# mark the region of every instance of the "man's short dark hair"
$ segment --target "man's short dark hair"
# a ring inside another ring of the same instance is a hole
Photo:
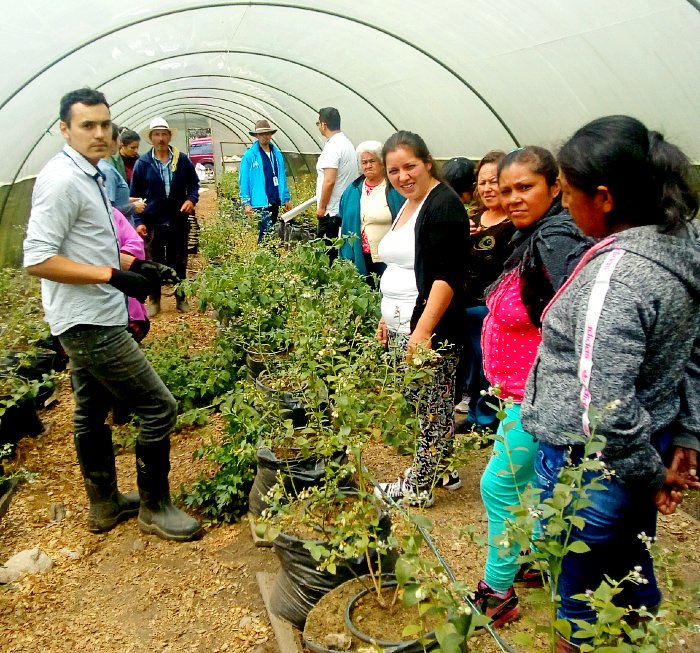
[[[340,129],[341,123],[339,111],[333,107],[324,107],[319,110],[319,122],[324,122],[331,131],[339,131]]]
[[[66,93],[60,100],[59,116],[61,121],[70,124],[71,107],[78,102],[88,106],[93,106],[103,104],[109,108],[109,105],[103,93],[93,89],[86,87]]]

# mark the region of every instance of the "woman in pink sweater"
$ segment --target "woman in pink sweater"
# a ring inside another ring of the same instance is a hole
[[[496,627],[519,616],[518,600],[513,587],[515,580],[527,583],[537,580],[519,572],[518,560],[519,550],[508,541],[505,524],[513,515],[507,508],[519,504],[522,491],[535,480],[534,460],[537,449],[536,440],[522,429],[519,416],[526,380],[536,356],[541,337],[540,332],[542,312],[590,244],[574,224],[569,214],[562,209],[558,167],[552,154],[544,148],[530,146],[512,151],[498,164],[498,177],[502,207],[516,228],[512,241],[515,250],[505,262],[503,273],[486,292],[488,312],[482,332],[483,363],[486,377],[492,386],[500,386],[500,400],[506,400],[507,416],[500,425],[492,456],[481,479],[481,491],[488,517],[488,552],[484,579],[478,585],[475,601],[481,612],[491,618]]]

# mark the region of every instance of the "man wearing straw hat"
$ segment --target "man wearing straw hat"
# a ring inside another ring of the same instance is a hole
[[[131,185],[131,196],[145,198],[147,208],[134,219],[136,230],[147,239],[148,252],[153,260],[173,268],[181,279],[186,278],[188,248],[189,216],[194,214],[199,195],[199,180],[193,164],[186,155],[170,144],[175,132],[162,117],[155,117],[141,134],[153,147],[138,159],[134,167]],[[149,317],[153,317],[160,312],[160,292],[151,295],[148,310]],[[175,290],[177,311],[185,312],[189,308],[181,290]]]
[[[277,130],[271,127],[266,119],[256,121],[254,129],[248,133],[258,139],[245,152],[240,162],[239,175],[240,199],[247,215],[252,215],[255,210],[260,216],[258,244],[262,241],[265,234],[270,231],[277,220],[281,204],[283,203],[287,211],[291,209],[290,195],[287,183],[284,161],[281,151],[271,143],[271,137]]]

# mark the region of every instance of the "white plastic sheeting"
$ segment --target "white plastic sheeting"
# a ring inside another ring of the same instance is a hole
[[[57,104],[63,92],[86,85],[103,90],[112,106],[114,121],[139,130],[154,116],[192,111],[216,120],[230,128],[234,138],[249,141],[248,130],[256,118],[266,117],[280,129],[274,139],[284,151],[319,152],[322,143],[315,124],[319,106],[336,106],[341,112],[343,129],[354,142],[370,138],[383,139],[400,127],[421,133],[437,158],[460,154],[477,157],[493,147],[510,149],[517,144],[535,143],[554,147],[587,119],[610,113],[629,113],[662,131],[695,159],[700,159],[700,9],[697,0],[441,0],[377,0],[210,2],[203,0],[110,0],[98,4],[74,0],[34,0],[7,2],[2,28],[3,72],[0,78],[0,129],[5,147],[0,163],[0,185],[34,175],[62,143],[57,128]]]

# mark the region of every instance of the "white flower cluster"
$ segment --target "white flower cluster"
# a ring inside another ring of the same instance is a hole
[[[645,532],[641,532],[637,537],[643,542],[647,550],[650,550],[653,543],[654,543],[655,539],[654,537],[648,536]]]
[[[634,567],[631,573],[630,578],[632,581],[638,584],[648,584],[649,580],[641,573],[642,567],[638,565]]]

